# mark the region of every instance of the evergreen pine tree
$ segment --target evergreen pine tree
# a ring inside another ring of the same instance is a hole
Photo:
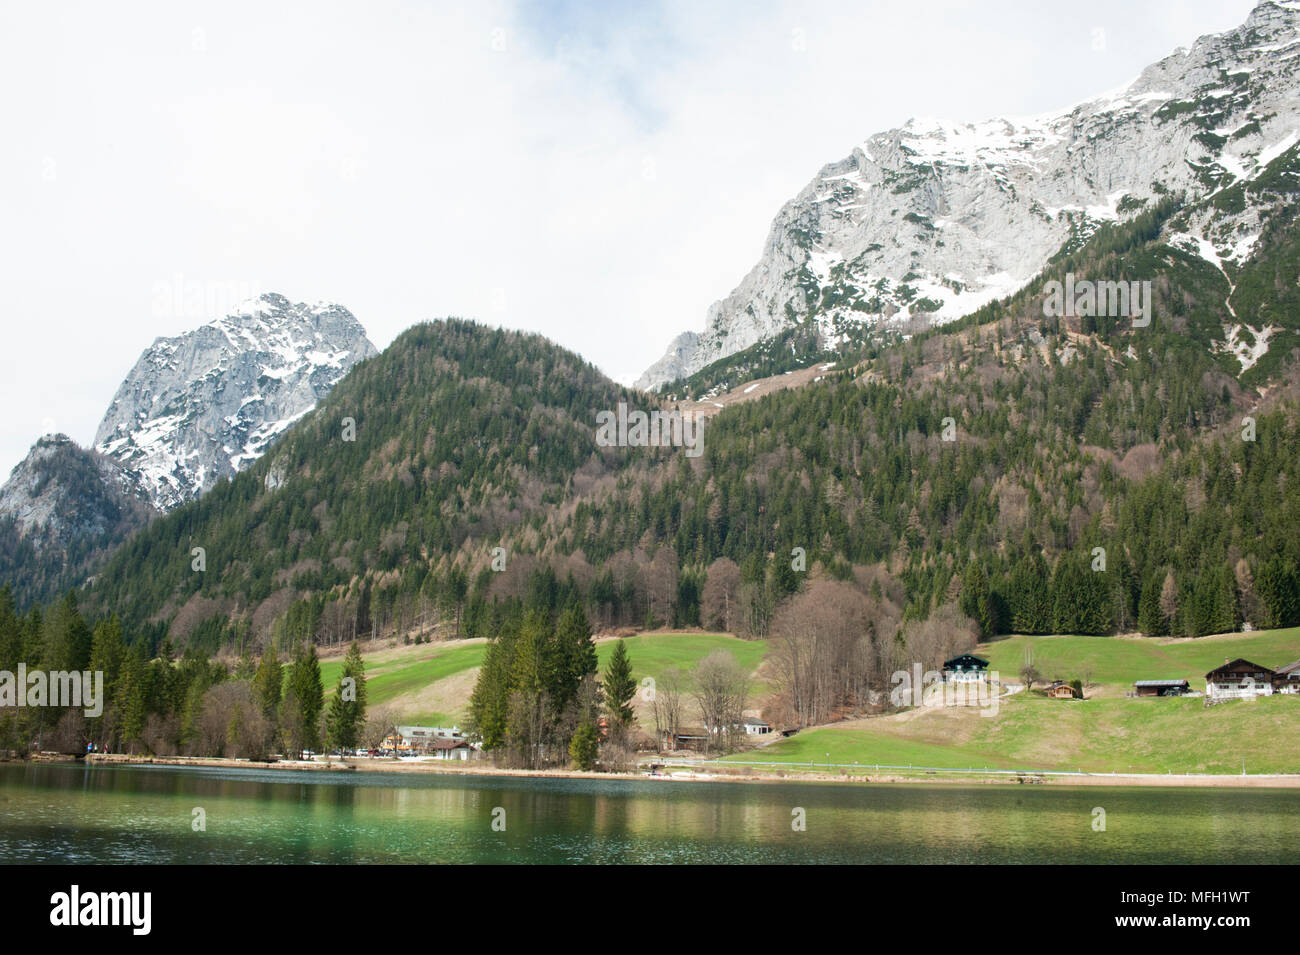
[[[607,664],[602,686],[607,709],[612,727],[624,729],[633,723],[634,715],[631,703],[636,691],[636,683],[631,670],[631,664],[624,640],[619,639]]]
[[[596,726],[590,721],[584,721],[574,733],[569,746],[569,754],[574,768],[583,771],[589,771],[595,768],[595,764],[599,753],[599,732]]]
[[[354,640],[344,660],[338,683],[330,702],[326,722],[329,747],[347,750],[355,749],[365,722],[366,700],[366,683],[364,662],[361,656],[358,643]]]
[[[323,690],[318,657],[314,643],[306,640],[295,654],[290,673],[290,681],[294,694],[294,706],[301,723],[300,729],[302,748],[315,750],[320,748],[319,722],[323,703]]]
[[[1142,587],[1139,603],[1137,626],[1144,635],[1156,637],[1166,635],[1168,631],[1167,623],[1160,606],[1161,577],[1153,574]]]
[[[281,700],[283,685],[283,667],[273,645],[269,644],[264,651],[253,678],[251,686],[255,702],[267,720],[274,724]]]

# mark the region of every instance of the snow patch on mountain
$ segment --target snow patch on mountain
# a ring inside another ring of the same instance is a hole
[[[1064,244],[1085,241],[1099,226],[1137,214],[1168,192],[1202,198],[1254,177],[1300,141],[1300,4],[1265,2],[1256,7],[1241,28],[1206,37],[1149,67],[1129,84],[1074,107],[1037,116],[996,118],[968,124],[921,117],[859,143],[846,158],[828,165],[776,215],[758,262],[730,295],[709,307],[703,333],[685,332],[635,383],[651,390],[811,320],[826,345],[924,316],[937,324],[958,318],[1025,286]],[[1252,254],[1259,220],[1249,207],[1232,222],[1218,221],[1215,234],[1235,236],[1216,256],[1239,263]],[[1196,222],[1192,231],[1205,235],[1209,222]]]
[[[119,389],[96,433],[95,448],[134,475],[155,506],[164,511],[201,495],[220,477],[233,475],[263,455],[276,438],[315,406],[354,364],[377,353],[358,320],[338,305],[292,303],[282,295],[266,294],[195,330],[172,338],[160,338],[144,352]]]

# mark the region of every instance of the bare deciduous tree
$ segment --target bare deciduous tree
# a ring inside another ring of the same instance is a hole
[[[909,621],[901,633],[907,663],[921,663],[924,670],[937,670],[945,660],[972,650],[978,641],[978,631],[974,621],[963,614],[955,601],[938,606],[924,621]]]
[[[789,716],[797,725],[806,726],[831,721],[839,708],[862,706],[887,685],[888,674],[898,667],[896,640],[899,615],[897,607],[874,580],[864,582],[876,596],[870,596],[851,583],[818,579],[782,605],[774,620],[772,658],[777,685]]]
[[[646,591],[648,595],[650,611],[654,619],[668,624],[672,623],[677,596],[677,590],[679,578],[679,564],[675,549],[670,544],[659,547],[644,574]]]
[[[266,758],[270,751],[275,728],[267,721],[253,697],[250,686],[246,681],[235,680],[221,683],[208,690],[204,695],[197,723],[197,733],[191,744],[191,755],[224,756],[238,758]]]
[[[1042,680],[1042,677],[1038,669],[1032,663],[1025,663],[1020,670],[1020,675],[1025,684],[1026,692],[1031,692],[1034,683]]]
[[[383,706],[372,709],[368,712],[365,726],[362,733],[362,743],[369,749],[377,749],[387,737],[395,731],[395,717],[393,711],[390,707]]]
[[[681,688],[682,674],[674,668],[664,671],[656,681],[654,690],[653,709],[657,738],[661,747],[667,742],[667,749],[671,751],[676,749],[678,735],[681,727],[682,695]]]
[[[739,596],[742,572],[736,563],[726,558],[719,558],[709,565],[700,598],[701,621],[705,627],[716,628],[728,633],[735,632],[735,624],[738,620]]]
[[[733,747],[737,733],[742,732],[741,723],[746,699],[748,695],[748,675],[732,655],[719,648],[705,657],[697,664],[695,698],[713,747],[729,749]]]

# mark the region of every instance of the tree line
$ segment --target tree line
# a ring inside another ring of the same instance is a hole
[[[316,645],[300,640],[283,656],[269,643],[258,658],[247,650],[229,667],[192,646],[179,653],[165,637],[155,649],[147,639],[128,642],[116,615],[89,624],[83,616],[75,593],[70,592],[45,611],[38,607],[20,615],[9,587],[0,587],[0,669],[15,674],[22,663],[27,671],[101,673],[103,694],[99,715],[87,715],[88,706],[5,706],[0,709],[0,749],[22,754],[37,750],[71,753],[102,752],[265,759],[277,753],[293,759],[304,750],[355,749],[368,729],[364,664],[357,643],[348,650],[334,695],[326,706]]]

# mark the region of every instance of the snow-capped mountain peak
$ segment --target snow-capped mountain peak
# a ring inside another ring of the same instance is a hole
[[[1070,108],[1031,117],[1001,117],[970,123],[920,117],[864,140],[843,159],[824,167],[802,192],[779,210],[758,263],[729,296],[710,307],[703,333],[681,335],[635,384],[653,389],[804,323],[813,322],[819,338],[828,344],[919,316],[941,323],[961,317],[1026,285],[1065,244],[1084,240],[1103,223],[1139,213],[1161,195],[1179,193],[1198,199],[1255,176],[1300,139],[1300,2],[1265,0],[1236,30],[1205,37],[1146,68],[1133,82]],[[1253,228],[1249,209],[1229,229],[1246,236]],[[1249,254],[1249,243],[1218,252],[1219,256]]]
[[[218,478],[235,474],[258,458],[277,436],[311,409],[355,363],[377,353],[355,316],[339,305],[293,303],[283,296],[269,292],[192,331],[176,337],[157,339],[142,355],[117,392],[96,434],[94,447],[134,473],[156,507],[165,510],[198,496]]]

